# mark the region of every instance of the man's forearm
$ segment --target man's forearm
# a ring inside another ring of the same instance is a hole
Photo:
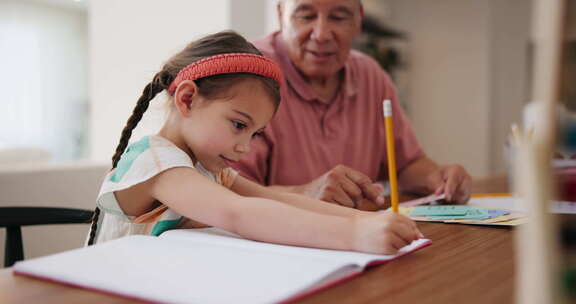
[[[433,176],[433,172],[439,170],[439,166],[433,161],[427,157],[423,156],[409,164],[409,165],[400,172],[399,177],[399,181],[400,187],[403,192],[423,194],[428,194],[435,191],[434,187],[435,181],[430,180]]]

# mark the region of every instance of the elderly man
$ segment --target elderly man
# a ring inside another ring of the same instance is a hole
[[[394,130],[399,184],[401,191],[422,194],[445,193],[448,201],[467,202],[470,190],[470,177],[462,167],[457,165],[440,166],[426,156],[420,147],[409,123],[397,101],[395,89],[389,77],[374,60],[359,52],[351,50],[353,39],[360,33],[363,8],[359,0],[281,0],[278,5],[280,30],[254,43],[264,54],[279,63],[285,73],[286,83],[281,89],[282,103],[275,117],[262,136],[253,141],[252,150],[237,167],[242,174],[256,181],[281,191],[295,192],[346,206],[365,209],[384,204],[381,186],[374,182],[388,180],[387,161],[382,104],[383,99],[391,99],[394,116]]]

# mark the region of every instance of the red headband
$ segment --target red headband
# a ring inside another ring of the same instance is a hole
[[[271,60],[262,56],[248,53],[227,53],[208,57],[192,63],[180,70],[176,77],[170,85],[168,89],[168,94],[173,95],[179,83],[185,80],[194,80],[219,74],[238,73],[249,73],[258,75],[273,79],[280,85],[283,78],[280,68]]]

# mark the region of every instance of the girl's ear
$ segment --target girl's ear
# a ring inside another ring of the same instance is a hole
[[[198,94],[198,88],[194,81],[190,80],[185,80],[180,83],[177,88],[174,94],[174,103],[180,114],[184,116],[188,116],[192,107],[192,103],[195,98]]]

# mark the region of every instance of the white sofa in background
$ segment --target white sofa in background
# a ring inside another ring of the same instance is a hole
[[[81,161],[61,163],[32,163],[13,165],[0,164],[0,206],[37,206],[77,208],[92,210],[95,206],[95,200],[101,181],[110,167],[110,163],[98,163]],[[89,225],[85,224],[71,224],[67,225],[52,225],[26,226],[22,228],[25,259],[63,251],[83,246]],[[0,228],[0,261],[4,260],[5,240],[5,229]],[[0,267],[4,266],[1,262]]]
[[[26,162],[32,162],[36,163],[43,162],[47,162],[53,157],[49,151],[40,148],[30,147],[19,147],[17,148],[0,148],[0,167],[7,165],[18,163],[19,164]]]

